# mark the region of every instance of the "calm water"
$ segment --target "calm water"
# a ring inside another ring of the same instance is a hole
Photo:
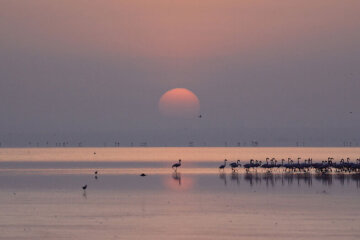
[[[360,148],[124,148],[71,148],[67,149],[0,149],[0,239],[360,239],[360,176],[356,174],[336,174],[332,175],[268,173],[231,173],[230,168],[220,173],[217,168],[225,158],[234,161],[239,159],[246,163],[250,158],[263,160],[267,157],[285,158],[310,157],[319,162],[333,156],[337,161],[344,157],[349,157],[353,160],[360,157]],[[184,166],[176,173],[169,167],[181,157]],[[94,177],[93,170],[100,170],[98,178]],[[81,188],[85,183],[89,186],[85,192]],[[138,176],[143,172],[149,175],[145,177]]]

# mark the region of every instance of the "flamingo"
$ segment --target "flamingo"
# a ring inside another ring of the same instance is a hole
[[[252,158],[248,164],[244,164],[243,166],[246,170],[247,173],[249,171],[251,167],[255,167],[256,165],[255,166],[254,161]]]
[[[360,170],[360,157],[358,160],[357,158],[357,163],[355,169],[356,167],[356,171]]]
[[[293,160],[290,158],[288,158],[288,163],[284,165],[285,169],[286,170],[290,170],[288,171],[293,170]]]
[[[225,159],[224,162],[224,164],[220,165],[219,168],[220,170],[224,170],[224,169],[226,166],[227,159]]]
[[[261,167],[262,163],[262,161],[260,161],[256,160],[254,165],[254,169],[255,168]]]
[[[302,158],[298,157],[297,159],[297,163],[295,165],[294,163],[292,167],[294,168],[292,169],[297,169],[299,172],[301,167],[300,163],[300,159]]]
[[[278,166],[276,166],[277,164],[277,160],[274,158],[273,157],[270,161],[271,163],[269,167],[269,169],[273,169],[274,168]]]
[[[266,159],[266,163],[260,166],[265,169],[269,169],[270,167],[269,160],[271,159],[267,158]]]
[[[281,164],[277,164],[276,167],[279,168],[283,167],[284,165],[285,159],[282,159],[281,162]]]
[[[173,164],[172,167],[173,169],[174,167],[176,172],[177,170],[177,168],[181,166],[181,158],[180,160],[179,158],[178,163]]]
[[[241,160],[237,160],[237,162],[234,162],[230,163],[230,166],[233,172],[234,171],[236,170],[234,169],[241,166],[240,161]]]

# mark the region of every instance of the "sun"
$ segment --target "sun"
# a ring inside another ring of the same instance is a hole
[[[161,114],[168,117],[183,118],[193,118],[199,115],[200,107],[200,103],[198,97],[191,91],[185,88],[174,88],[164,93],[159,100],[158,107]]]

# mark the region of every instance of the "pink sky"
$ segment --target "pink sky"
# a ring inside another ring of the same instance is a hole
[[[360,85],[360,0],[150,0],[116,0],[112,1],[96,0],[30,0],[26,1],[0,0],[0,135],[0,139],[10,140],[13,133],[42,133],[54,136],[63,133],[113,133],[127,141],[133,137],[137,139],[147,139],[150,135],[160,143],[173,139],[180,142],[214,140],[222,144],[227,140],[236,141],[240,138],[253,139],[275,139],[285,142],[289,139],[319,139],[319,143],[331,138],[340,143],[344,140],[359,138],[360,130],[360,112],[358,108]],[[157,104],[163,93],[174,88],[186,88],[194,92],[201,102],[200,113],[204,116],[201,122],[170,122],[160,116]],[[179,131],[184,135],[178,138]]]
[[[358,32],[353,32],[360,22],[359,15],[360,5],[359,1],[317,0],[290,1],[248,0],[205,0],[183,0],[179,1],[157,0],[149,1],[139,0],[105,1],[55,1],[40,0],[36,1],[2,1],[0,28],[2,32],[2,38],[0,42],[10,48],[23,48],[29,51],[36,49],[41,51],[70,52],[84,52],[90,54],[112,55],[123,54],[154,58],[159,57],[182,58],[199,58],[218,55],[239,54],[249,54],[258,51],[267,51],[274,48],[290,48],[299,46],[309,48],[315,48],[314,43],[320,39],[327,39],[326,45],[336,46],[339,40],[345,44],[349,41],[360,40]]]

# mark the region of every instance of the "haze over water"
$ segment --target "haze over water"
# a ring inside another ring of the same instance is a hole
[[[105,141],[113,146],[114,141],[119,141],[123,147],[147,141],[152,146],[187,146],[191,140],[198,146],[223,146],[226,141],[231,145],[257,140],[261,146],[295,146],[297,142],[308,146],[359,146],[360,116],[358,109],[360,46],[359,16],[360,4],[359,0],[295,0],[287,1],[265,0],[205,0],[118,0],[76,0],[42,0],[14,1],[0,0],[0,113],[0,141],[3,147],[45,146],[48,141],[53,147],[56,142],[69,142],[74,146],[102,146]],[[194,92],[200,102],[201,119],[166,118],[159,113],[158,102],[164,93],[173,88],[186,88]]]
[[[0,240],[78,239],[83,240],[117,239],[182,240],[242,239],[246,240],[269,239],[298,239],[315,240],[360,239],[360,113],[359,109],[360,75],[360,0],[354,0],[127,0],[0,0]],[[232,171],[228,165],[236,166],[239,159],[244,168]],[[218,165],[228,163],[223,172]]]
[[[263,160],[267,157],[285,158],[310,157],[317,161],[326,160],[330,155],[338,161],[338,157],[349,157],[354,160],[360,156],[360,148],[79,148],[51,149],[0,149],[0,223],[0,239],[141,239],[242,239],[358,239],[360,235],[359,225],[360,221],[360,176],[356,174],[287,174],[280,172],[269,174],[262,172],[246,174],[243,170],[233,174],[228,167],[224,172],[217,170],[224,158],[231,160],[242,159],[243,163],[251,158]],[[183,159],[183,166],[176,172],[170,168],[179,158]],[[80,188],[85,184],[89,185],[85,192]],[[98,178],[94,177],[94,170],[99,170]],[[146,177],[138,176],[144,172]]]

